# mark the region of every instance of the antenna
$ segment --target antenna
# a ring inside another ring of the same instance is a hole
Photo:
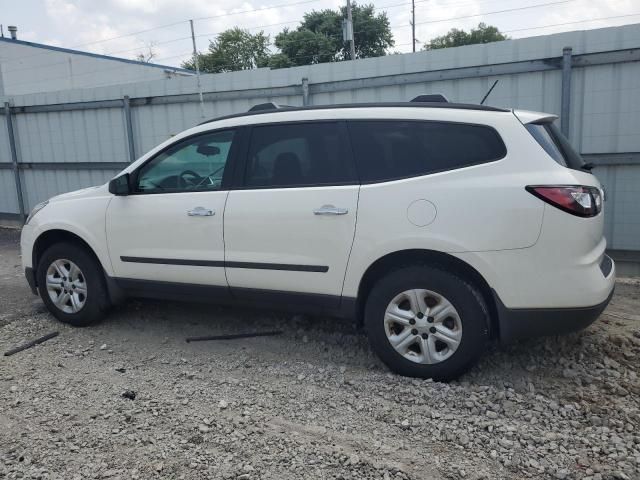
[[[486,94],[485,94],[480,103],[480,105],[483,105],[485,101],[491,93],[497,84],[499,80],[497,78],[493,84]]]

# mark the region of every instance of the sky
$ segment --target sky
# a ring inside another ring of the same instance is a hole
[[[153,50],[153,63],[178,66],[192,55],[189,20],[193,18],[198,50],[203,51],[219,32],[237,25],[254,33],[262,30],[272,38],[285,27],[295,28],[305,12],[337,7],[345,3],[337,0],[31,0],[0,0],[0,21],[7,37],[7,25],[18,25],[18,39],[128,58]],[[443,34],[452,28],[469,29],[482,22],[496,26],[513,39],[574,30],[580,30],[635,23],[640,23],[640,0],[415,0],[416,16],[416,37],[421,43]],[[377,12],[387,12],[396,44],[392,52],[411,52],[411,0],[369,0],[360,3],[373,3]],[[355,24],[354,28],[356,37],[359,27]]]

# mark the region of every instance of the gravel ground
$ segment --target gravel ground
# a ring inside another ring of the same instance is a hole
[[[130,300],[101,324],[85,329],[70,328],[54,320],[28,289],[19,265],[17,231],[0,230],[0,352],[56,329],[61,332],[58,338],[10,357],[0,357],[0,478],[79,478],[368,479],[503,479],[526,478],[588,479],[640,479],[640,280],[620,280],[614,299],[599,321],[584,332],[564,337],[532,340],[507,347],[493,345],[478,366],[458,381],[445,384],[391,375],[369,350],[364,335],[349,322],[212,306]],[[222,342],[185,343],[185,336],[282,329],[284,335]],[[135,392],[135,400],[122,396],[127,391]]]

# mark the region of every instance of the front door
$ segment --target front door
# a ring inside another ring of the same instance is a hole
[[[235,150],[233,143],[235,130],[223,130],[200,134],[177,142],[158,154],[131,175],[132,195],[114,197],[108,208],[106,223],[109,251],[114,272],[117,278],[221,286],[227,287],[224,269],[223,214],[228,191],[223,188],[228,178],[228,166]]]
[[[345,126],[342,122],[325,121],[266,125],[252,127],[242,182],[239,188],[230,191],[225,212],[226,269],[228,281],[234,294],[268,290],[278,292],[288,292],[322,294],[339,300],[355,230],[359,187],[348,146]]]

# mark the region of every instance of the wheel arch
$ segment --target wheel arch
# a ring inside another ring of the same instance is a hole
[[[65,242],[74,244],[79,246],[88,252],[102,269],[102,273],[107,287],[109,298],[112,303],[119,303],[125,298],[124,294],[107,272],[104,265],[96,251],[86,240],[76,233],[64,229],[54,228],[42,232],[36,239],[33,245],[32,252],[32,264],[34,271],[37,271],[38,263],[43,253],[51,246],[57,243]],[[33,279],[38,279],[36,274]],[[35,280],[36,284],[37,287],[37,280]]]
[[[457,275],[472,283],[480,291],[489,311],[489,331],[491,338],[499,338],[498,312],[493,293],[491,287],[482,275],[473,267],[466,262],[450,254],[434,250],[418,249],[409,249],[389,253],[379,258],[368,267],[361,279],[359,284],[356,305],[356,313],[358,322],[362,324],[363,320],[364,306],[369,293],[376,281],[391,271],[408,266],[422,264],[437,267]]]
[[[34,269],[37,269],[41,257],[45,250],[54,244],[63,242],[72,243],[80,246],[93,256],[97,263],[102,266],[102,262],[100,260],[94,249],[90,246],[88,242],[78,235],[67,230],[59,229],[51,229],[43,232],[37,237],[33,245],[32,252],[32,264]]]

